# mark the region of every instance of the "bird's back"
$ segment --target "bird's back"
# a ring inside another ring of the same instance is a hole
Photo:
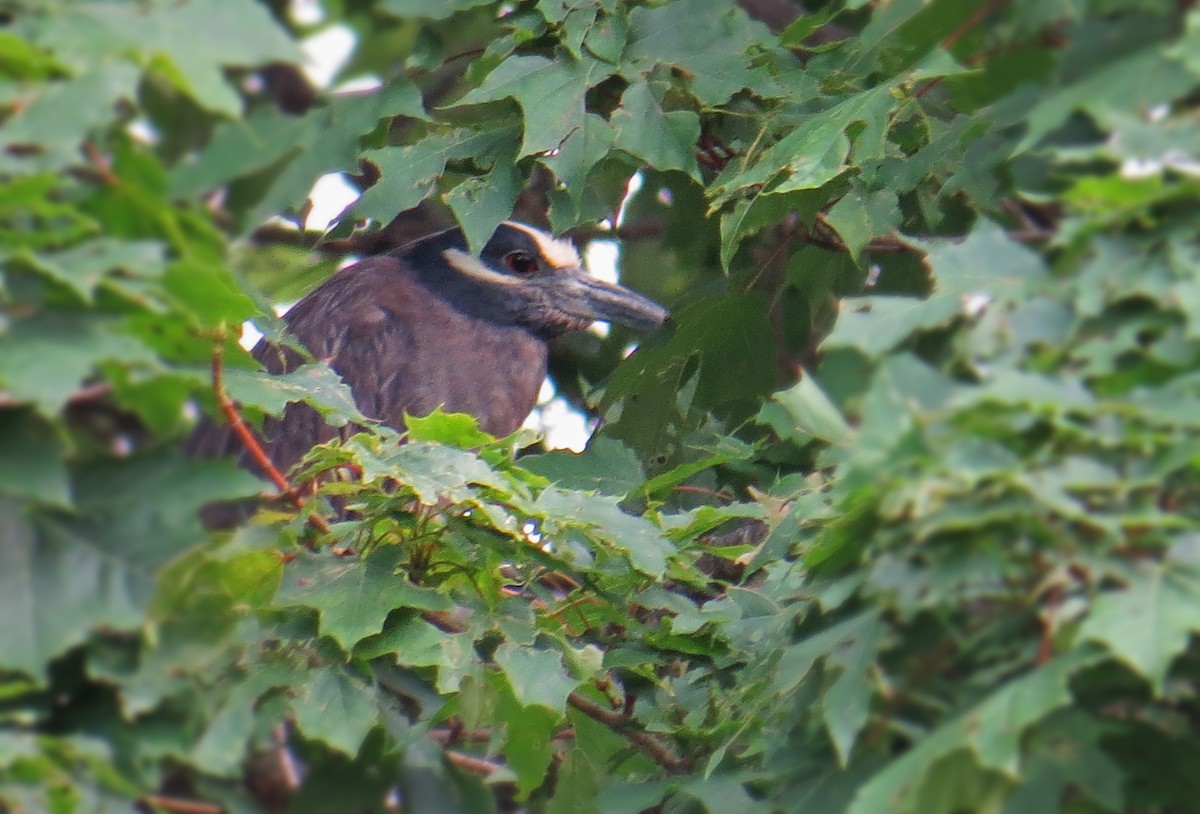
[[[547,343],[520,326],[497,323],[465,309],[417,278],[406,255],[391,254],[370,258],[334,274],[292,308],[284,317],[290,333],[317,359],[327,362],[350,387],[361,413],[403,430],[405,414],[425,415],[438,408],[475,415],[484,431],[503,436],[517,429],[534,406],[546,371]],[[337,434],[310,405],[293,402],[279,418],[267,418],[261,431],[264,450],[282,472],[296,464],[313,445],[328,441]],[[239,441],[227,427],[204,420],[188,443],[192,454],[207,457],[242,454],[243,464],[250,466]],[[254,354],[273,375],[292,370],[305,361],[296,351],[263,341],[254,350]]]

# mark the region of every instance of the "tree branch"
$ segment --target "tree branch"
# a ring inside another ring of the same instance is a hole
[[[146,805],[178,814],[224,814],[224,809],[218,805],[196,801],[188,800],[156,794],[147,794],[140,797],[140,802]]]
[[[444,749],[443,753],[447,760],[454,765],[467,771],[486,777],[501,767],[501,764],[448,749]]]
[[[620,713],[600,706],[589,700],[577,692],[572,692],[567,699],[570,705],[589,717],[603,724],[630,741],[672,774],[686,773],[690,767],[690,761],[677,755],[671,746],[651,733],[635,728],[631,719]]]
[[[297,509],[301,509],[304,502],[298,492],[272,462],[255,435],[239,413],[238,407],[229,395],[225,387],[223,377],[223,339],[218,336],[214,341],[211,363],[212,387],[218,407],[256,465],[263,471],[276,487],[283,497],[287,498]],[[311,515],[308,522],[323,533],[331,531],[328,522],[318,515]]]

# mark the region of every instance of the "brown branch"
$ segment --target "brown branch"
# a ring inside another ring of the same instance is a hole
[[[1007,4],[1010,0],[994,0],[977,10],[942,42],[942,48],[949,49],[963,36],[981,23],[987,17]]]
[[[440,745],[447,746],[462,742],[477,743],[485,743],[491,740],[492,734],[491,730],[485,729],[480,729],[469,731],[459,731],[451,729],[437,729],[427,732],[429,738]]]
[[[601,707],[576,692],[572,692],[567,699],[570,705],[589,717],[605,725],[637,746],[669,772],[673,774],[685,773],[690,767],[690,761],[677,755],[669,745],[654,735],[634,727],[631,719],[618,712]]]
[[[421,612],[422,619],[443,632],[450,634],[456,634],[465,632],[468,628],[465,624],[455,619],[448,612],[432,611],[427,610]]]
[[[104,382],[82,387],[67,398],[67,405],[74,406],[96,402],[101,400],[112,392],[111,384]],[[0,391],[0,409],[7,409],[29,406],[30,402]]]
[[[226,390],[223,377],[223,339],[219,336],[215,339],[211,363],[212,385],[214,396],[218,406],[233,432],[239,439],[254,462],[274,484],[283,497],[287,498],[297,509],[301,509],[304,502],[299,493],[273,463],[252,431],[241,416],[237,406]],[[330,531],[329,523],[318,515],[311,515],[308,522],[324,534]]]
[[[501,764],[447,749],[442,751],[447,760],[454,765],[465,770],[487,777],[498,769],[502,768]]]
[[[1007,4],[1010,0],[991,0],[993,1],[978,9],[941,43],[942,48],[948,50],[963,36],[977,26],[990,15]],[[917,92],[916,96],[920,98],[939,85],[944,77],[936,77]]]
[[[1036,658],[1036,662],[1039,666],[1047,663],[1053,655],[1053,647],[1054,629],[1063,591],[1062,586],[1056,585],[1049,589],[1046,599],[1046,608],[1044,616],[1042,633]]]
[[[109,162],[89,139],[83,143],[83,150],[91,166],[99,178],[105,185],[114,187],[119,185],[119,180],[112,170]]]
[[[156,794],[146,794],[141,797],[139,803],[178,814],[224,814],[224,808],[214,804],[188,800]]]

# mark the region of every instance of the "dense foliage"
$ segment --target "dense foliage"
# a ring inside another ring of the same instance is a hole
[[[1200,534],[1200,12],[1174,0],[832,0],[729,3],[725,0],[323,0],[317,23],[280,0],[2,0],[0,65],[0,809],[16,812],[179,811],[907,812],[1200,812],[1200,646]],[[291,483],[339,468],[362,476],[327,480],[300,508],[279,500],[234,533],[206,533],[195,516],[201,504],[272,490],[229,462],[189,460],[179,451],[198,409],[218,414],[213,360],[250,423],[303,398],[342,424],[357,414],[337,376],[317,362],[281,378],[262,375],[236,340],[244,319],[277,332],[271,306],[294,299],[346,256],[380,250],[456,218],[476,247],[512,211],[580,240],[619,240],[622,281],[670,305],[676,320],[623,360],[631,336],[578,334],[554,349],[555,385],[604,422],[583,455],[482,436],[468,417],[438,414],[412,423],[405,445],[383,428],[313,451]],[[376,76],[374,89],[337,93],[304,80],[300,40],[331,25],[354,33],[356,46],[333,82]],[[312,183],[329,172],[346,172],[365,193],[325,234],[303,228]]]

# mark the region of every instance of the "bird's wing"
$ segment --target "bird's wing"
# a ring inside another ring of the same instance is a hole
[[[414,304],[405,294],[398,258],[387,255],[368,259],[334,274],[284,315],[291,335],[317,359],[327,362],[350,387],[362,414],[394,424],[408,406],[403,399],[405,375],[416,346],[411,327]],[[279,418],[267,417],[260,436],[266,453],[282,472],[293,466],[314,446],[334,438],[339,432],[325,423],[320,414],[306,403],[291,403]],[[242,465],[253,470],[239,439],[226,424],[203,418],[186,444],[190,455],[210,457],[239,454]],[[306,361],[297,351],[261,340],[252,353],[271,374],[287,373]]]

